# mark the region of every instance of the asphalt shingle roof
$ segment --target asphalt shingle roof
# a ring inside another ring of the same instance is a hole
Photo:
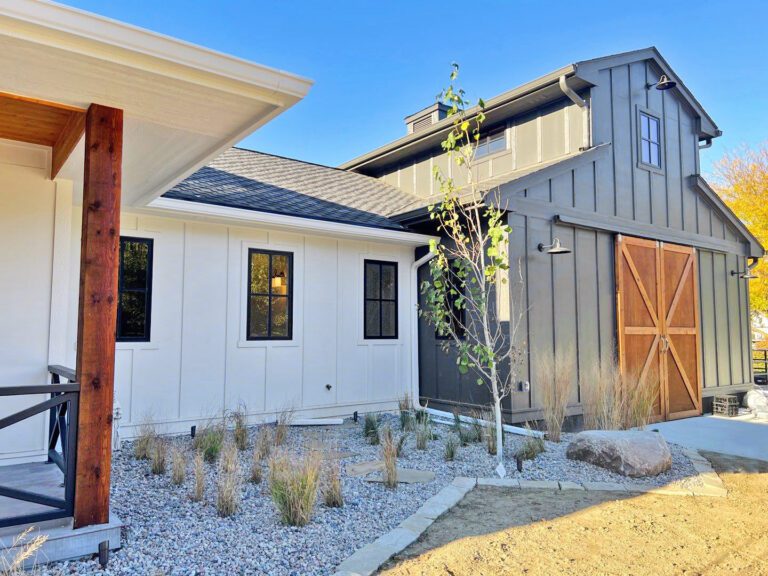
[[[164,194],[168,198],[280,214],[374,227],[401,230],[403,226],[389,218],[403,207],[414,203],[418,198],[378,179],[352,172],[239,148],[232,148]]]

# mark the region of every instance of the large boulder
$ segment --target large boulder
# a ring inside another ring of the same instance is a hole
[[[660,433],[648,431],[584,431],[576,435],[567,448],[567,458],[575,460],[581,460],[626,476],[633,477],[654,476],[670,469],[673,460],[668,445]]]
[[[747,392],[744,396],[743,401],[743,405],[747,408],[754,410],[763,411],[768,410],[768,391],[761,389],[754,389]]]

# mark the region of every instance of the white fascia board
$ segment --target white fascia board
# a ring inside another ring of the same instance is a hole
[[[231,82],[242,84],[241,88],[252,87],[265,94],[273,94],[274,104],[289,105],[304,97],[312,85],[312,81],[297,75],[258,64],[134,26],[74,8],[45,0],[12,0],[0,4],[0,16],[32,25],[24,28],[6,29],[2,33],[25,38],[30,41],[79,53],[125,65],[145,69],[197,83],[216,85],[216,79],[230,81],[229,91],[238,91]],[[147,58],[136,59],[139,54]],[[105,50],[108,46],[114,50]]]
[[[211,220],[246,226],[258,225],[282,229],[305,234],[316,234],[418,246],[429,244],[430,240],[437,240],[437,237],[409,232],[342,223],[242,209],[161,197],[151,202],[144,210],[169,215],[206,220]]]

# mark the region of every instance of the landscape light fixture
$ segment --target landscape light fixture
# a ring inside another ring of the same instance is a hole
[[[547,245],[539,242],[538,249],[539,251],[550,255],[565,254],[571,253],[573,251],[571,249],[563,246],[558,238],[554,238],[551,244]]]
[[[646,89],[650,89],[650,88],[655,86],[656,90],[664,91],[676,87],[677,83],[675,81],[671,80],[663,73],[656,84],[646,84]]]

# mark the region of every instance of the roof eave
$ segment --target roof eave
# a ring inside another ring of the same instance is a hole
[[[281,229],[308,234],[355,238],[416,246],[427,244],[436,237],[403,230],[398,230],[359,224],[346,223],[279,214],[247,209],[230,207],[178,199],[160,197],[156,199],[145,208],[139,210],[185,218],[195,218],[226,223],[236,223],[240,225],[250,225],[269,226]]]
[[[418,132],[410,134],[342,164],[338,168],[349,170],[358,170],[375,161],[380,161],[393,152],[404,150],[428,139],[441,136],[448,132],[453,125],[454,118],[448,117],[431,126]],[[552,84],[556,84],[561,76],[573,76],[576,70],[575,65],[568,65],[486,101],[484,111],[487,114],[500,106],[525,97]],[[471,116],[480,110],[476,106],[467,110],[467,114]]]
[[[283,106],[292,104],[304,97],[314,83],[310,80],[294,74],[262,65],[85,11],[45,0],[17,0],[0,6],[0,17],[17,24],[5,28],[3,33],[53,47],[96,57],[101,60],[138,67],[170,77],[175,77],[200,84],[254,95],[255,90],[264,98],[271,96],[274,103]]]

